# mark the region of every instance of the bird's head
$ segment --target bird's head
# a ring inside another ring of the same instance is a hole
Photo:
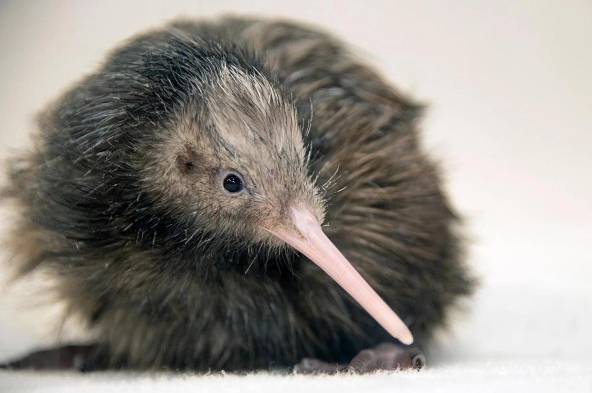
[[[298,212],[322,224],[324,217],[324,197],[311,178],[307,165],[307,152],[295,107],[285,92],[261,73],[223,63],[206,78],[199,91],[176,116],[170,127],[163,131],[156,141],[152,140],[147,157],[150,162],[145,168],[147,184],[164,199],[187,214],[196,216],[201,228],[220,237],[237,238],[253,245],[263,243],[272,247],[286,244],[276,236],[280,233],[298,232],[294,216]]]

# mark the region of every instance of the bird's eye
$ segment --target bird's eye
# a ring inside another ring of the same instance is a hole
[[[243,190],[244,186],[242,178],[238,175],[233,173],[229,173],[224,177],[223,184],[225,190],[231,193],[237,193]]]

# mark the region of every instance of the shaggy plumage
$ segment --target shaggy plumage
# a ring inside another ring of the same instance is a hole
[[[9,244],[21,273],[42,267],[53,271],[59,280],[58,295],[68,303],[70,314],[80,316],[97,334],[101,362],[110,367],[241,370],[292,366],[306,356],[333,362],[347,362],[361,350],[393,339],[318,267],[258,229],[262,223],[280,221],[291,201],[305,203],[324,221],[326,233],[391,307],[403,317],[420,344],[426,343],[459,298],[472,292],[472,281],[463,264],[455,229],[458,221],[443,193],[437,168],[422,150],[415,125],[422,108],[392,88],[332,37],[317,30],[286,22],[226,18],[211,22],[178,21],[165,28],[135,37],[109,55],[104,65],[70,89],[40,116],[37,143],[31,154],[12,160],[5,196],[18,203],[21,218]],[[219,177],[231,169],[245,176],[246,194],[230,199],[216,188]]]

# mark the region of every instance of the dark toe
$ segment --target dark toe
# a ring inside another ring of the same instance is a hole
[[[409,347],[388,343],[383,343],[371,349],[367,349],[362,351],[351,360],[348,370],[358,373],[367,373],[382,370],[395,370],[414,369],[418,370],[424,367],[426,363],[425,357],[421,351],[415,347]]]
[[[418,370],[422,369],[426,364],[426,359],[424,354],[418,349],[417,348],[415,352],[410,354],[411,364],[411,368]]]
[[[94,363],[96,352],[96,347],[91,345],[70,345],[68,346],[58,347],[40,351],[34,352],[20,359],[1,365],[0,368],[19,369],[59,370],[72,370],[87,371],[95,369]]]

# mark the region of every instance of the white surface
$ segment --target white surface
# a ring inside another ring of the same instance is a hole
[[[432,105],[424,125],[427,145],[447,166],[452,198],[468,220],[467,234],[472,241],[468,257],[484,282],[468,313],[453,323],[453,334],[443,338],[427,372],[364,377],[304,378],[259,376],[211,378],[162,375],[154,377],[123,374],[74,375],[0,374],[0,391],[184,391],[188,389],[226,391],[326,390],[331,391],[450,391],[455,390],[488,391],[592,391],[592,313],[592,253],[588,250],[592,240],[592,77],[592,50],[592,3],[588,1],[520,1],[323,2],[229,1],[204,2],[190,0],[158,2],[35,2],[5,1],[0,4],[0,154],[25,145],[33,114],[70,83],[93,69],[112,45],[134,33],[179,15],[209,16],[227,12],[247,12],[254,15],[282,15],[319,24],[359,48],[392,82]],[[31,298],[11,291],[0,297],[0,358],[10,356],[52,341],[52,327],[34,311],[23,307]]]
[[[585,366],[580,363],[543,361],[534,359],[527,366],[520,361],[488,361],[454,364],[420,372],[407,372],[361,376],[330,376],[320,377],[298,376],[281,376],[265,374],[242,376],[227,375],[223,376],[202,376],[159,374],[155,375],[145,375],[114,373],[101,373],[85,376],[69,374],[57,374],[29,375],[25,373],[16,373],[6,376],[5,383],[6,391],[50,393],[87,392],[159,392],[174,393],[178,392],[259,393],[263,391],[288,393],[293,392],[337,392],[341,393],[382,392],[456,392],[539,392],[543,391],[556,392],[588,392],[592,390],[592,382],[590,376],[590,362]]]

